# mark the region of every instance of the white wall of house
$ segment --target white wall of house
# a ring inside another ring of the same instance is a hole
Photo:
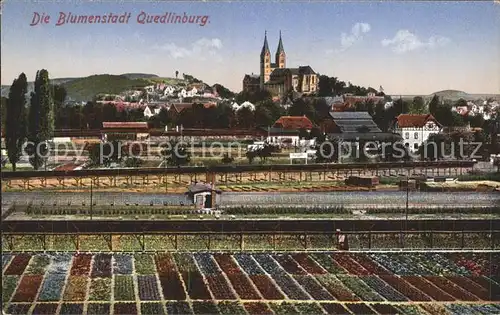
[[[298,146],[300,144],[299,141],[299,137],[298,135],[288,136],[279,135],[281,136],[275,136],[271,135],[266,138],[266,141],[271,144],[275,144],[279,145],[284,144],[289,144],[294,146]]]
[[[144,117],[150,118],[150,117],[154,116],[153,114],[148,106],[147,105],[143,113]]]
[[[395,131],[401,135],[403,139],[405,145],[407,145],[412,152],[416,152],[421,145],[428,139],[431,134],[439,133],[442,129],[437,125],[433,122],[427,122],[423,127],[419,128],[420,127],[406,128],[396,128]]]

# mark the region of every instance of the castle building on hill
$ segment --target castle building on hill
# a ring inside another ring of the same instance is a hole
[[[295,92],[301,94],[311,94],[316,92],[318,85],[318,76],[310,66],[300,66],[297,68],[286,68],[286,55],[283,44],[282,38],[280,33],[279,41],[277,50],[275,54],[275,63],[271,62],[271,54],[267,39],[267,32],[266,32],[263,45],[260,56],[260,75],[246,74],[243,80],[243,90],[247,91],[268,90],[273,96],[282,98],[291,92]]]

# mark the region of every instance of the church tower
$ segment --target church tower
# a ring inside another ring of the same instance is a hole
[[[280,33],[279,42],[275,57],[276,63],[277,68],[286,68],[286,54],[283,47],[282,39],[281,34],[281,30]]]
[[[260,88],[263,89],[264,87],[264,83],[268,81],[269,81],[271,70],[271,63],[270,52],[267,39],[267,32],[266,30],[265,35],[264,42],[261,53],[260,58]]]

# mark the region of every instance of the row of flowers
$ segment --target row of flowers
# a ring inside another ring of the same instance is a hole
[[[405,254],[374,254],[370,257],[364,254],[332,253],[283,255],[255,254],[215,254],[202,253],[192,254],[152,254],[114,255],[101,253],[95,255],[83,253],[72,255],[22,254],[5,257],[3,292],[5,303],[12,295],[12,302],[59,301],[85,301],[88,297],[88,301],[108,301],[113,290],[115,301],[135,301],[137,296],[141,301],[175,300],[192,299],[210,300],[253,299],[280,300],[284,299],[303,300],[335,300],[352,301],[361,299],[367,301],[427,301],[431,298],[440,301],[473,301],[498,299],[499,286],[489,278],[473,276],[430,276],[436,273],[453,274],[468,273],[441,255],[435,254],[426,254],[409,256]],[[413,256],[415,264],[406,269],[411,276],[391,276],[389,270],[405,275],[397,268],[408,266]],[[426,259],[437,262],[437,267],[431,267]],[[337,276],[329,274],[330,270],[338,272]],[[347,272],[357,276],[342,276]],[[111,274],[115,275],[112,282]]]

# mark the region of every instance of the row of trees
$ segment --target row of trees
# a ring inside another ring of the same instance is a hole
[[[45,163],[43,157],[48,150],[47,141],[52,138],[54,127],[54,104],[53,97],[56,90],[49,82],[49,75],[47,70],[43,69],[37,72],[34,84],[34,90],[30,93],[29,102],[29,111],[27,107],[28,98],[26,96],[28,92],[28,87],[26,75],[22,73],[14,80],[9,92],[8,99],[6,100],[5,123],[5,139],[8,157],[12,165],[14,171],[21,156],[24,145],[27,141],[28,145],[25,150],[30,156],[30,162],[36,170]],[[62,93],[58,89],[57,93]]]

